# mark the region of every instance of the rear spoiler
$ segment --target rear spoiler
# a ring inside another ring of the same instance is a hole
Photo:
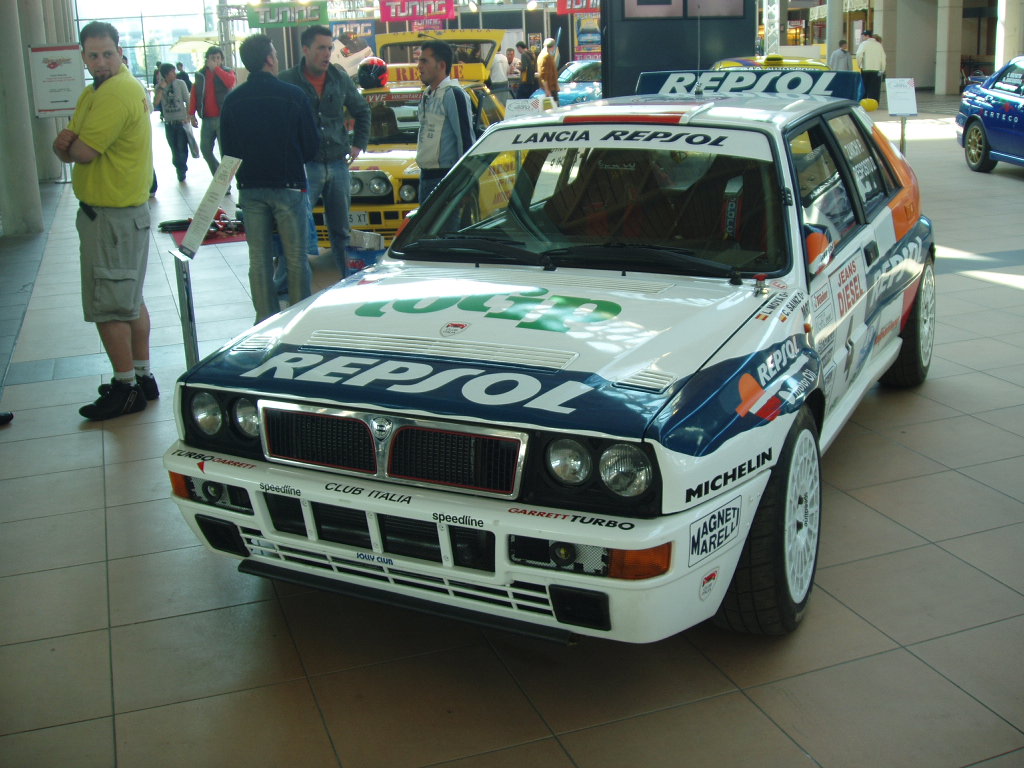
[[[793,96],[818,96],[856,100],[860,97],[862,78],[858,72],[785,68],[751,69],[730,68],[710,71],[692,70],[645,72],[639,76],[636,88],[637,95],[676,95],[696,96],[710,94],[777,94]]]

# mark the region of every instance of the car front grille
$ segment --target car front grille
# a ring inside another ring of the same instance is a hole
[[[270,460],[295,465],[370,476],[405,484],[443,487],[456,491],[510,498],[518,492],[526,441],[526,434],[354,412],[260,401],[265,455]]]

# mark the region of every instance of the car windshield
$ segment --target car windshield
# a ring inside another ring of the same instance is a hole
[[[664,126],[602,124],[577,126],[506,127],[492,132],[446,177],[392,245],[395,257],[418,260],[529,264],[549,269],[571,266],[599,269],[701,275],[768,274],[788,266],[777,171],[766,136],[758,132]]]
[[[558,77],[559,82],[563,83],[578,82],[595,82],[601,80],[601,61],[582,61],[568,63]]]
[[[365,96],[371,112],[370,145],[379,144],[416,144],[419,128],[417,108],[420,98],[420,91],[411,91],[368,93]]]

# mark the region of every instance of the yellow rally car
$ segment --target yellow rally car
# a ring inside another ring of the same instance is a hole
[[[790,57],[784,57],[778,54],[771,54],[762,56],[743,56],[720,60],[713,65],[710,69],[719,70],[733,68],[756,69],[763,69],[776,67],[781,68],[813,69],[822,70],[830,69],[826,63],[817,59]]]
[[[473,111],[474,127],[478,135],[488,126],[503,119],[505,114],[504,106],[485,85],[494,57],[500,54],[504,30],[442,30],[428,33],[397,33],[377,35],[379,53],[388,64],[388,82],[382,87],[361,90],[371,109],[371,126],[369,146],[350,167],[352,199],[349,216],[350,228],[382,234],[388,245],[408,213],[418,207],[419,168],[415,161],[418,132],[417,108],[423,88],[417,65],[420,44],[428,39],[441,39],[454,48],[455,60],[452,73],[470,97]],[[323,221],[323,207],[317,204],[314,211],[320,245],[329,248],[328,234]]]

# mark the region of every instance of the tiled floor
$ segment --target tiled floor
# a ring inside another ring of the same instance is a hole
[[[922,179],[925,212],[935,220],[939,245],[939,329],[931,379],[914,392],[872,391],[824,459],[825,511],[817,587],[804,626],[781,640],[743,637],[701,627],[647,647],[588,640],[564,647],[239,575],[233,564],[202,549],[176,513],[159,457],[174,435],[171,398],[164,397],[139,414],[102,424],[85,423],[76,412],[108,374],[96,331],[80,320],[73,196],[62,187],[49,238],[0,244],[0,306],[11,364],[0,407],[18,413],[0,439],[0,764],[7,767],[288,766],[518,768],[703,766],[1024,767],[1024,255],[1020,215],[1024,169],[1001,165],[989,176],[969,173],[953,138],[954,100],[921,98],[922,116],[910,121],[908,152]],[[245,245],[202,249],[193,266],[201,346],[206,352],[250,324]],[[154,321],[154,364],[166,392],[184,365],[168,236],[154,235],[147,294]],[[179,188],[157,132],[162,187],[153,206],[153,221],[188,216],[210,176],[196,160],[187,185]],[[18,264],[40,248],[38,276]]]

